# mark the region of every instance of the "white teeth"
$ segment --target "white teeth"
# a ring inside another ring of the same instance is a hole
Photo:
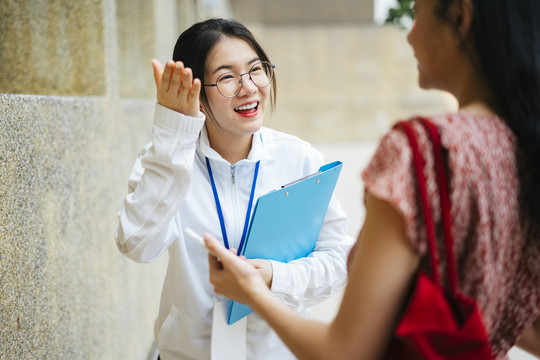
[[[255,108],[258,104],[258,102],[254,102],[254,103],[238,107],[233,110],[237,111],[243,111]]]

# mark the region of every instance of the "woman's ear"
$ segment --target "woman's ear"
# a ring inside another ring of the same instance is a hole
[[[451,18],[453,22],[456,31],[461,41],[465,41],[469,37],[471,30],[472,23],[474,15],[474,11],[473,6],[470,0],[455,0],[455,6],[452,12],[453,13]]]

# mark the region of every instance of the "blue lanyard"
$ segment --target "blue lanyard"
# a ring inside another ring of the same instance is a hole
[[[212,172],[209,160],[206,156],[206,163],[210,179],[219,219],[225,248],[230,249],[222,210],[220,203],[218,194]],[[240,243],[237,252],[238,255],[241,255],[242,250],[246,236],[250,218],[254,195],[257,180],[260,160],[256,162],[254,174],[252,186],[243,231]]]

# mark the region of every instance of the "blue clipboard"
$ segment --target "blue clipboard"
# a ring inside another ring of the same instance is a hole
[[[343,164],[339,160],[321,167],[317,173],[309,175],[292,183],[285,185],[280,189],[272,191],[258,198],[252,216],[242,254],[248,258],[256,258],[273,260],[286,263],[299,258],[309,255],[313,250]],[[247,305],[231,300],[228,324],[230,325],[251,313],[252,309]]]

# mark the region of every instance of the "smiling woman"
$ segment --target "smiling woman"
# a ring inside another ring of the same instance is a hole
[[[251,135],[261,128],[270,96],[270,81],[263,70],[263,65],[253,48],[244,40],[233,37],[223,37],[216,45],[208,57],[206,63],[205,79],[215,82],[216,86],[208,88],[206,95],[208,102],[211,106],[212,111],[206,126],[212,147],[222,153],[225,159],[232,163],[247,157],[251,147]],[[241,150],[231,148],[229,144],[243,144],[243,150],[233,154],[233,150]],[[254,77],[264,86],[259,86],[253,79]]]
[[[156,342],[162,359],[269,359],[295,359],[293,355],[264,321],[252,314],[230,326],[225,323],[222,310],[224,298],[216,296],[209,281],[208,259],[206,251],[185,233],[189,227],[199,234],[210,233],[218,235],[222,244],[229,249],[237,249],[243,242],[254,202],[260,195],[316,171],[324,162],[322,155],[309,144],[296,137],[263,127],[264,115],[275,103],[276,84],[273,64],[248,29],[235,20],[212,19],[194,25],[179,36],[172,59],[163,68],[159,62],[153,61],[157,100],[151,142],[144,147],[134,165],[129,182],[130,191],[120,212],[116,242],[121,252],[138,262],[152,262],[167,250],[169,254],[169,265],[163,288],[160,310],[155,325]],[[353,240],[346,235],[346,216],[338,201],[333,197],[313,251],[309,256],[286,264],[262,259],[249,260],[268,289],[278,296],[284,305],[299,313],[309,315],[307,308],[326,299],[343,288],[346,282],[346,257]]]

